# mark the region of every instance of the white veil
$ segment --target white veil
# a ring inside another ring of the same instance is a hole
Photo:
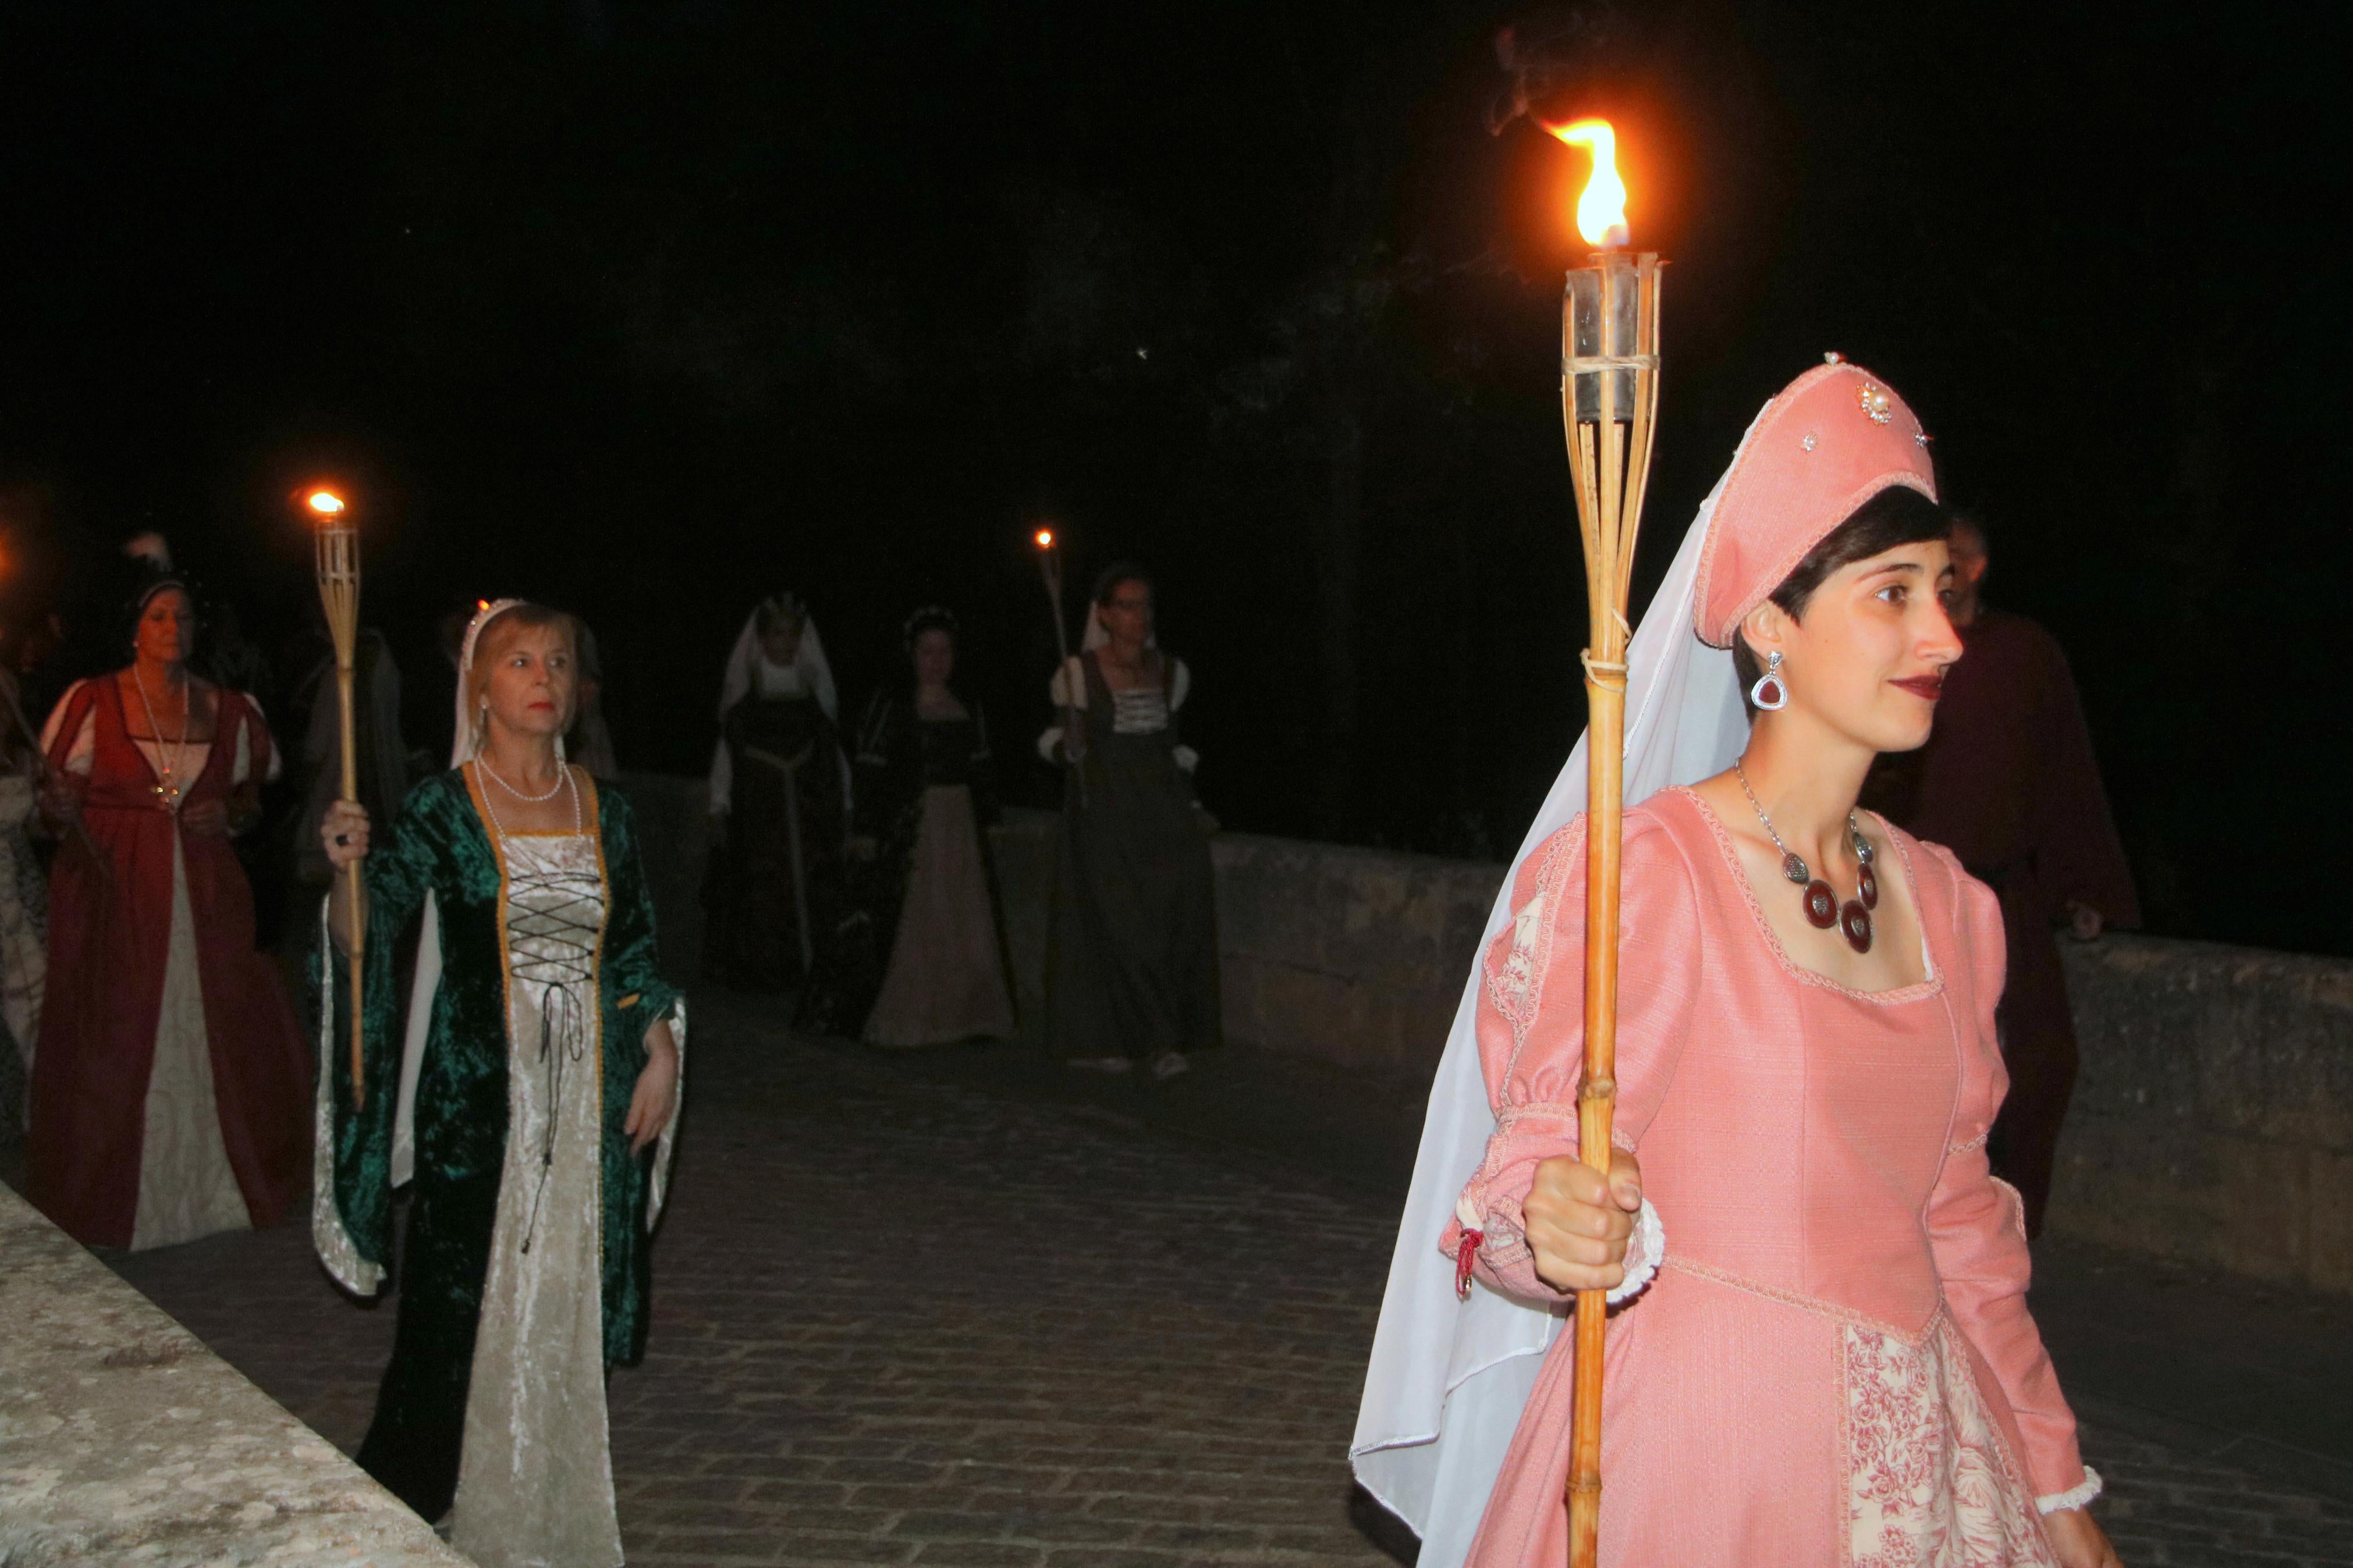
[[[1511,892],[1521,865],[1536,847],[1587,809],[1588,740],[1581,736],[1531,826],[1491,912],[1432,1084],[1426,1122],[1377,1327],[1351,1455],[1359,1483],[1423,1537],[1419,1568],[1456,1568],[1463,1562],[1546,1352],[1565,1319],[1474,1285],[1467,1301],[1457,1299],[1454,1260],[1440,1254],[1440,1239],[1496,1127],[1477,1052],[1475,1016],[1484,950],[1512,922]],[[1662,789],[1709,777],[1728,767],[1746,743],[1749,729],[1730,651],[1703,645],[1694,630],[1694,601],[1702,548],[1734,460],[1700,509],[1630,645],[1624,797],[1630,806]]]
[[[415,1153],[414,1116],[417,1085],[442,964],[437,900],[428,889],[422,911],[418,946],[406,1018],[390,1163],[390,1182],[395,1188],[406,1184],[413,1176]],[[515,598],[481,603],[467,628],[459,662],[450,769],[459,769],[478,753],[481,736],[468,703],[470,667],[480,632],[491,619],[523,602]],[[562,736],[556,742],[558,762],[565,760]]]
[[[738,635],[725,668],[717,712],[723,724],[729,711],[752,690],[756,668],[764,665],[776,669],[764,658],[758,626],[765,605],[755,608]],[[804,609],[802,633],[793,666],[828,720],[839,723],[838,689],[815,622]],[[709,809],[713,812],[726,811],[732,804],[733,759],[723,736],[716,744],[710,776]],[[845,807],[849,801],[850,776],[845,753],[841,765]]]

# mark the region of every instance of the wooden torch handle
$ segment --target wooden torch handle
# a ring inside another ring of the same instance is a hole
[[[1614,1074],[1619,968],[1624,689],[1588,680],[1589,766],[1585,1019],[1585,1069],[1578,1102],[1580,1159],[1606,1177],[1609,1169],[1616,1088]],[[1597,1563],[1599,1510],[1602,1486],[1600,1458],[1607,1291],[1577,1291],[1574,1329],[1572,1449],[1567,1495],[1572,1568],[1590,1568]]]
[[[1583,1077],[1578,1103],[1580,1158],[1606,1178],[1609,1168],[1616,1094],[1615,1033],[1618,1011],[1627,663],[1630,627],[1625,616],[1637,529],[1649,471],[1657,392],[1658,258],[1646,252],[1630,270],[1609,256],[1598,258],[1599,348],[1605,369],[1591,377],[1595,418],[1582,418],[1576,383],[1575,285],[1564,318],[1564,416],[1586,553],[1590,640],[1585,661],[1588,717],[1588,867]],[[1577,1293],[1573,1367],[1571,1459],[1567,1489],[1570,1568],[1594,1568],[1598,1561],[1607,1294],[1591,1289]],[[1620,291],[1630,283],[1637,289],[1632,343],[1624,342]],[[1632,405],[1620,408],[1621,376],[1631,379]]]
[[[1079,692],[1071,669],[1064,616],[1063,580],[1058,554],[1041,554],[1040,565],[1054,626],[1059,662],[1057,670],[1065,684],[1065,701],[1061,708],[1064,755],[1076,781],[1081,808],[1085,809],[1090,803],[1082,752],[1084,743],[1083,721],[1078,703]],[[1082,670],[1076,679],[1083,679]]]

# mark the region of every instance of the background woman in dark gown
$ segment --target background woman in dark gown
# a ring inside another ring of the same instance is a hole
[[[837,730],[838,700],[828,666],[805,606],[788,594],[760,605],[739,639],[722,689],[720,744],[712,773],[712,853],[703,897],[710,918],[706,962],[713,978],[748,989],[780,990],[805,979],[820,937],[837,924],[848,800],[847,767]]]
[[[808,1032],[860,1037],[871,1044],[904,1047],[1011,1035],[1017,1030],[997,874],[987,834],[998,815],[986,719],[979,708],[952,689],[958,625],[944,607],[928,605],[910,617],[904,628],[913,679],[876,693],[859,723],[855,778],[853,898],[796,1020]]]
[[[1047,1044],[1071,1066],[1116,1072],[1145,1063],[1161,1079],[1186,1070],[1187,1052],[1220,1039],[1220,1010],[1213,878],[1207,837],[1215,826],[1198,805],[1192,782],[1193,752],[1179,741],[1177,716],[1189,693],[1189,671],[1154,643],[1153,583],[1142,567],[1122,563],[1099,579],[1084,651],[1056,675],[1049,691],[1064,721],[1040,738],[1040,751],[1067,768],[1047,965]]]

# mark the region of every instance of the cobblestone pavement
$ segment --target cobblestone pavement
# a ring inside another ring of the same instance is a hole
[[[658,1248],[650,1353],[611,1382],[615,1467],[632,1563],[921,1564],[968,1568],[1169,1568],[1185,1563],[1372,1564],[1411,1561],[1411,1542],[1351,1489],[1344,1452],[1395,1227],[1396,1202],[1260,1156],[1191,1142],[1108,1110],[987,1090],[836,1048],[798,1044],[754,1025],[757,1011],[723,998],[698,1021],[676,1198]],[[364,1310],[337,1295],[310,1260],[302,1226],[113,1259],[116,1268],[304,1419],[348,1451],[363,1432],[393,1324],[389,1305]],[[2273,1486],[2145,1439],[2093,1427],[2085,1447],[2111,1481],[2104,1516],[2133,1567],[2353,1564],[2353,1504]]]

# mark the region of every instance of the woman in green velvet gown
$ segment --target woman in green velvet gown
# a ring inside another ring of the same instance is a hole
[[[360,1463],[429,1521],[450,1510],[452,1544],[489,1568],[530,1563],[620,1563],[604,1392],[606,1370],[641,1353],[646,1324],[649,1228],[659,1211],[677,1110],[684,1024],[683,1001],[656,973],[653,911],[628,800],[563,761],[555,742],[572,716],[575,637],[568,616],[504,601],[477,615],[461,660],[459,766],[418,785],[372,854],[365,812],[339,803],[321,827],[330,861],[364,864],[366,956],[360,1103],[354,1107],[345,952],[354,915],[342,879],[328,910],[333,952],[323,946],[313,1238],[332,1275],[353,1292],[373,1294],[389,1264],[394,1151],[413,1121],[413,1190],[394,1349]],[[430,892],[438,911],[440,973],[418,1059],[404,1073],[392,952]]]

